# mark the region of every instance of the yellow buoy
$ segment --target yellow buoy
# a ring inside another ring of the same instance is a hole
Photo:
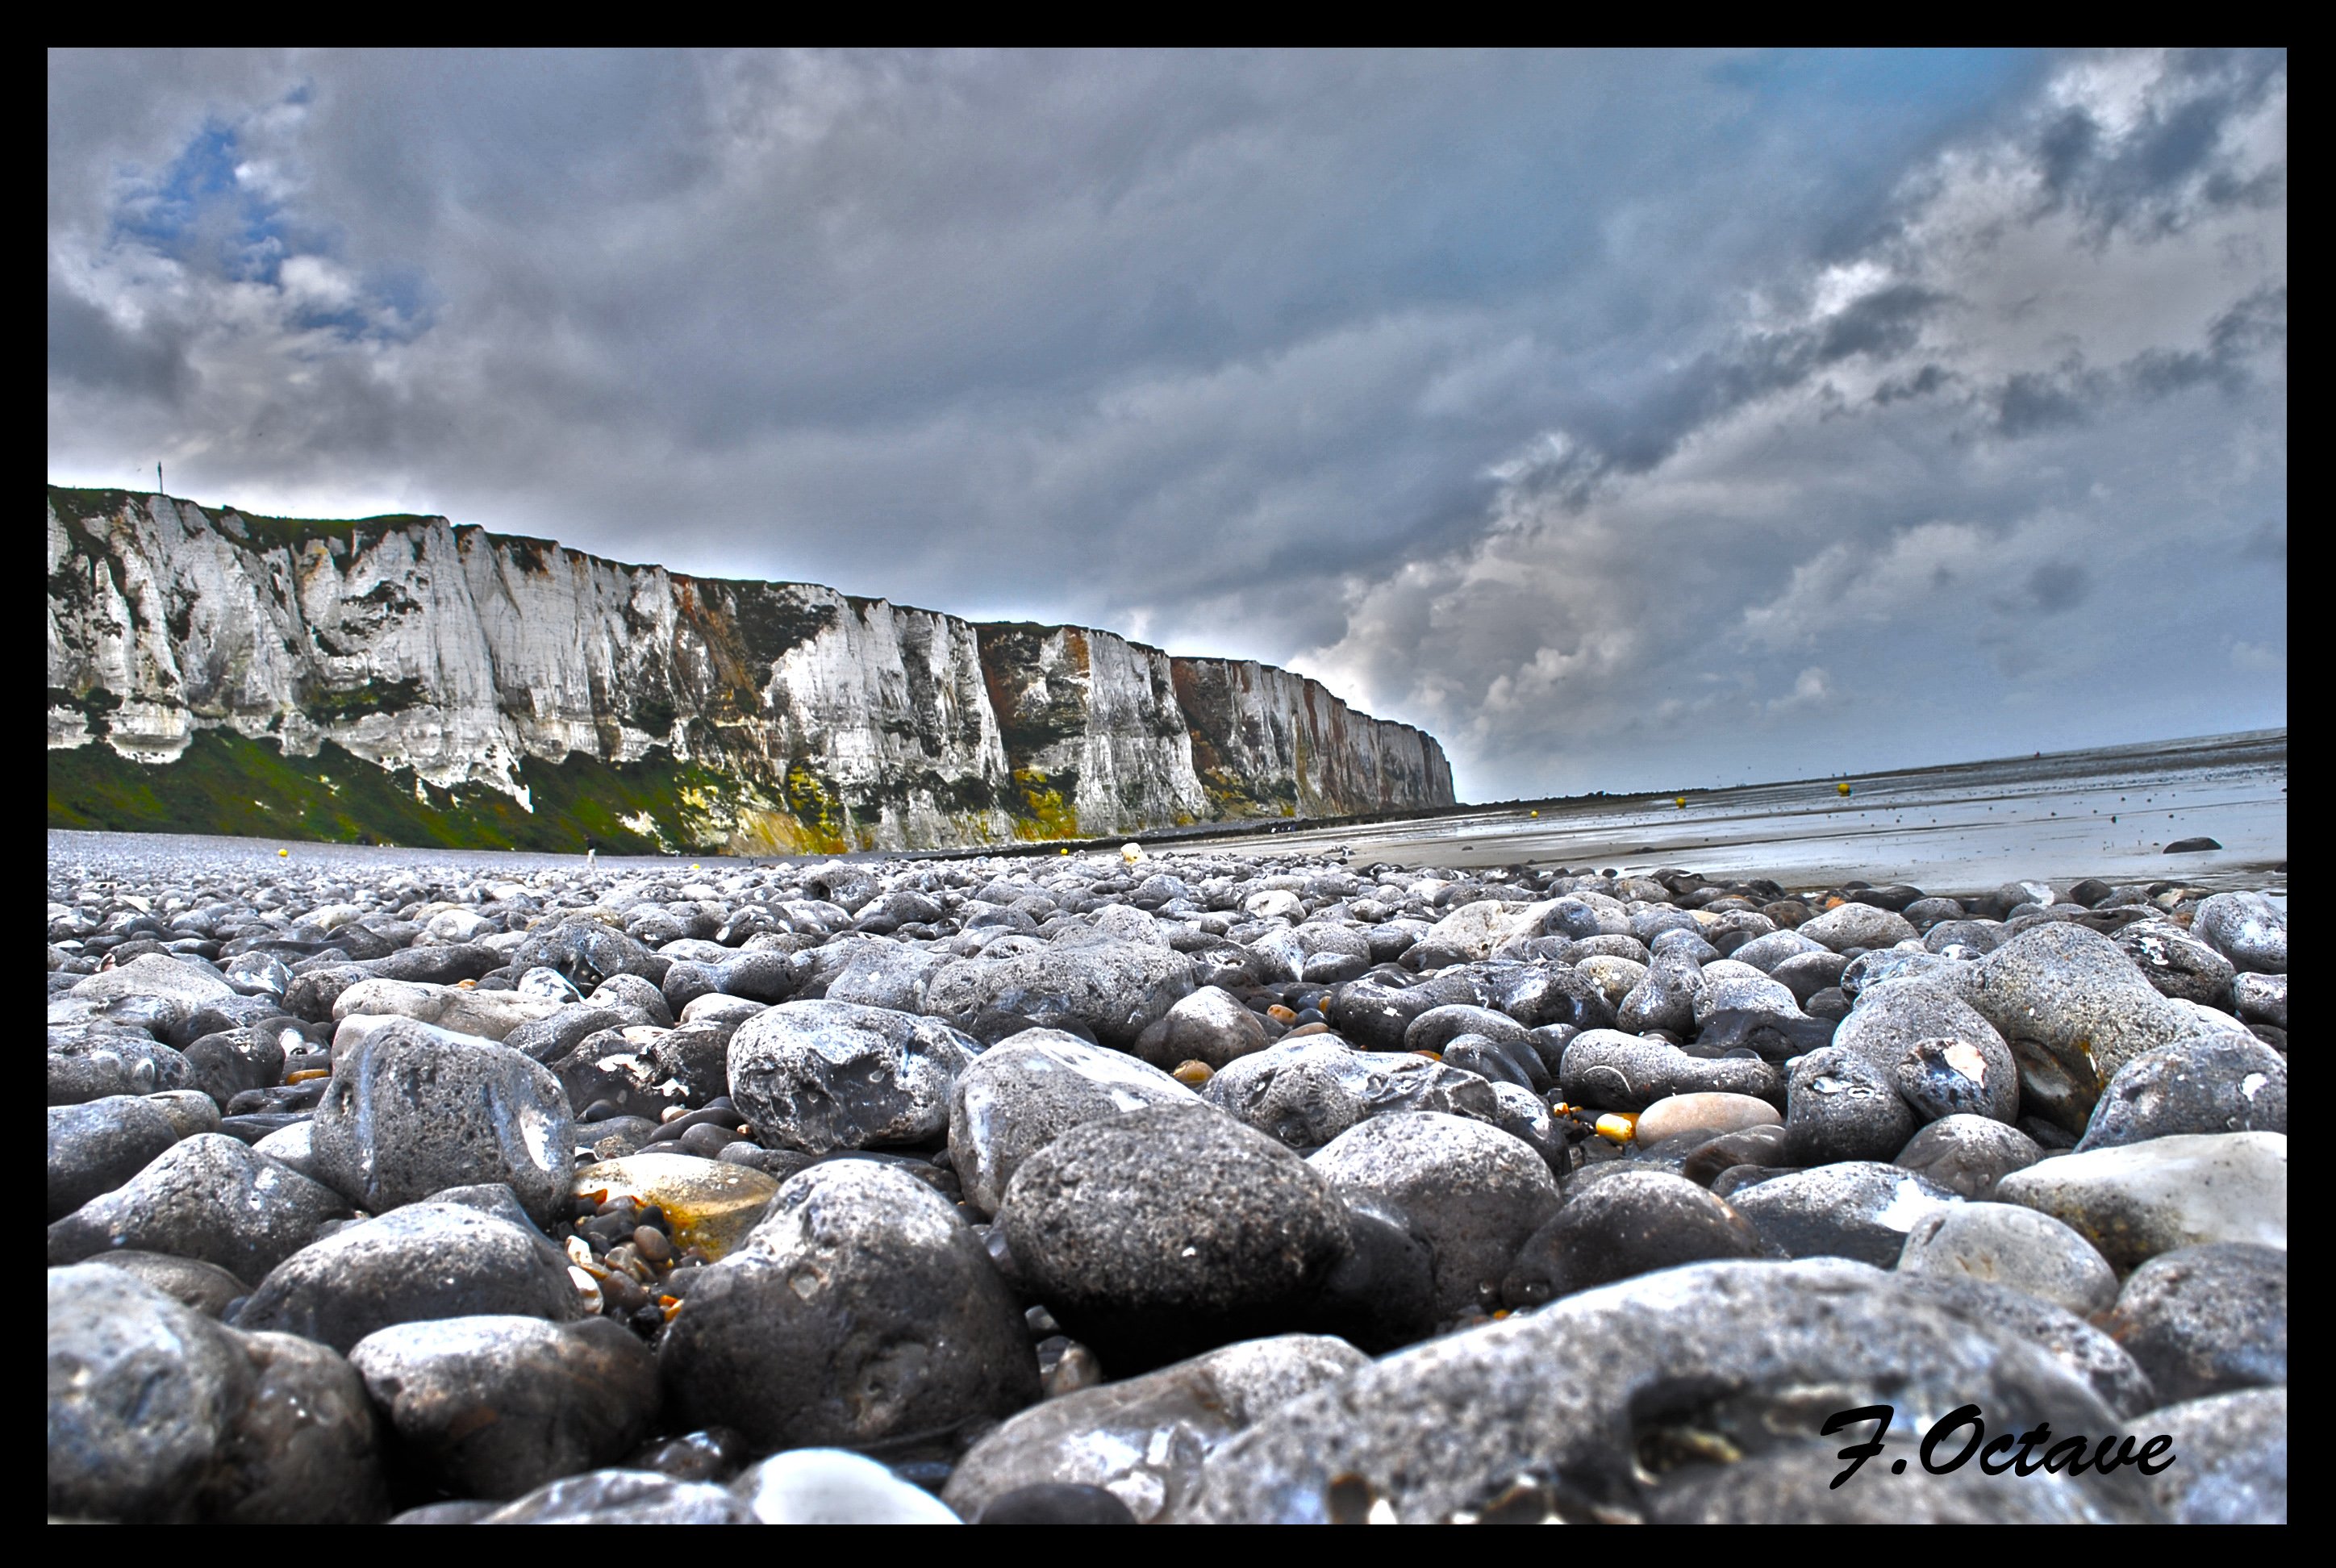
[[[1682,796],[1676,797],[1675,803],[1679,809],[1684,809],[1687,803],[1686,798]]]
[[[288,858],[288,849],[279,848],[278,852],[279,858]]]
[[[1533,818],[1537,818],[1539,814],[1537,809],[1530,811],[1529,815]]]
[[[1837,784],[1837,792],[1839,795],[1847,796],[1852,794],[1852,787],[1846,781]]]

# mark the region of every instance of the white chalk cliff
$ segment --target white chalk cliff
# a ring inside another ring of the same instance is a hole
[[[49,745],[104,745],[122,756],[166,766],[208,727],[274,741],[287,756],[311,756],[328,739],[365,761],[443,786],[484,784],[525,799],[522,759],[676,760],[718,777],[686,803],[708,837],[740,852],[930,847],[1095,834],[1260,815],[1319,815],[1451,803],[1451,771],[1436,740],[1415,728],[1356,714],[1316,682],[1258,663],[1178,657],[1095,628],[984,625],[807,584],[706,580],[418,516],[326,522],[262,519],[160,496],[50,488],[48,519]]]

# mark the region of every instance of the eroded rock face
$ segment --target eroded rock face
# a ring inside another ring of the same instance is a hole
[[[1316,682],[1257,663],[1183,658],[1091,628],[983,625],[811,585],[697,579],[419,516],[334,524],[258,521],[163,497],[52,489],[48,518],[51,745],[99,745],[152,762],[178,759],[205,729],[277,738],[290,755],[314,755],[325,742],[441,786],[480,784],[528,800],[522,760],[693,764],[709,775],[676,811],[691,841],[749,853],[920,847],[1146,829],[1179,821],[1450,804],[1450,766],[1432,736],[1354,712]]]

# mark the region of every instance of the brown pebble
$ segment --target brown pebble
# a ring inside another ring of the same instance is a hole
[[[1194,1089],[1203,1086],[1214,1076],[1212,1068],[1205,1063],[1193,1058],[1179,1064],[1171,1075],[1178,1081]]]
[[[1289,1038],[1300,1037],[1329,1032],[1329,1027],[1326,1021],[1316,1020],[1299,1025],[1290,1029],[1284,1037]]]
[[[1285,1025],[1295,1023],[1298,1015],[1293,1009],[1280,1004],[1273,1004],[1267,1008],[1267,1016]]]
[[[670,1240],[661,1232],[646,1225],[637,1228],[632,1234],[633,1242],[640,1256],[653,1264],[666,1264],[672,1261],[674,1254]]]

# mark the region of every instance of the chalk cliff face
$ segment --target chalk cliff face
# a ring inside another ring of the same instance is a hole
[[[286,758],[313,757],[327,744],[411,781],[425,806],[439,791],[488,785],[530,810],[530,762],[677,769],[670,822],[692,842],[746,852],[930,847],[1096,834],[1248,816],[1314,815],[1451,803],[1450,768],[1432,736],[1353,712],[1315,682],[1257,663],[1183,658],[1092,628],[984,625],[806,584],[700,579],[417,516],[326,522],[256,518],[163,497],[50,488],[47,533],[49,746],[105,748],[167,772],[205,732],[273,742]],[[622,819],[649,840],[666,837],[646,813]]]

